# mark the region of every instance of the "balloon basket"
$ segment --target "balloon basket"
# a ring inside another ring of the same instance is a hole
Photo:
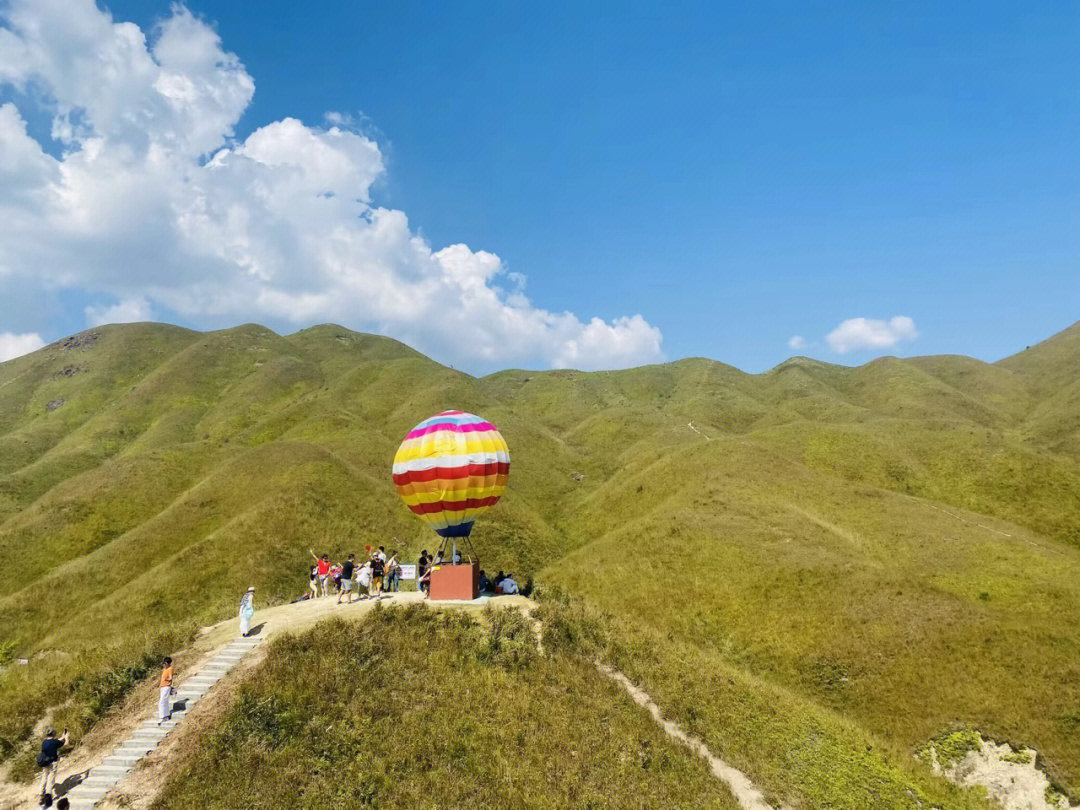
[[[465,562],[456,565],[444,563],[432,566],[429,584],[429,599],[433,601],[448,600],[471,601],[477,597],[479,589],[479,562],[475,561]]]

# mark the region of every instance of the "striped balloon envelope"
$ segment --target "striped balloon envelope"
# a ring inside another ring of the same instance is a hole
[[[421,422],[408,433],[395,455],[392,471],[394,483],[405,504],[443,537],[467,537],[471,531],[476,516],[497,502],[507,487],[510,459],[507,445],[495,426],[478,416],[457,410],[448,410]]]

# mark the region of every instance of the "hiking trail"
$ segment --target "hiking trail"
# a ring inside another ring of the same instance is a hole
[[[93,807],[175,728],[182,723],[189,710],[248,653],[263,640],[261,636],[239,638],[219,649],[209,662],[180,684],[172,701],[172,718],[158,725],[155,714],[141,724],[128,739],[113,750],[112,754],[90,770],[88,776],[66,794],[72,810],[87,810]]]
[[[184,724],[192,709],[221,681],[226,678],[264,641],[282,633],[303,631],[328,618],[358,618],[377,603],[404,604],[416,602],[436,608],[483,609],[489,599],[468,602],[428,603],[421,593],[401,592],[388,597],[338,605],[333,596],[256,610],[255,636],[226,639],[233,635],[236,620],[232,618],[204,629],[211,640],[220,639],[205,663],[179,683],[173,703],[173,717],[158,727],[156,715],[156,704],[140,725],[102,761],[89,767],[86,778],[66,792],[73,810],[89,810],[103,802],[108,806],[145,807],[160,790],[166,772],[158,762],[142,763],[161,747],[165,758],[187,736],[199,733],[199,719],[190,730]],[[596,661],[597,668],[602,674],[620,684],[635,703],[646,710],[666,734],[706,760],[714,777],[730,791],[743,810],[774,810],[759,790],[744,773],[714,755],[702,740],[686,732],[674,721],[665,719],[660,709],[648,694],[620,672]],[[534,603],[522,596],[501,596],[490,601],[494,604],[516,607],[532,619],[539,651],[543,654],[542,628],[531,614]]]
[[[648,711],[654,720],[668,736],[680,742],[708,762],[713,776],[727,787],[743,810],[775,810],[765,800],[763,795],[744,773],[714,755],[701,739],[686,732],[674,721],[665,719],[659,707],[646,692],[631,681],[622,673],[597,661],[597,668],[604,674],[621,685],[631,697],[634,702]]]

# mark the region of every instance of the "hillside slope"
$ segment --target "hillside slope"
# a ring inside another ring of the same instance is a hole
[[[478,379],[439,365],[396,341],[325,325],[283,337],[254,324],[205,334],[154,323],[96,328],[0,366],[0,644],[32,664],[0,671],[0,755],[21,751],[34,721],[58,703],[81,734],[104,709],[88,710],[96,685],[152,651],[182,646],[198,627],[227,615],[249,583],[270,603],[294,598],[304,588],[309,546],[337,555],[377,542],[415,554],[434,539],[397,500],[387,473],[395,447],[412,424],[448,406],[476,411],[500,426],[514,460],[507,496],[477,528],[475,540],[485,562],[569,591],[640,639],[660,639],[663,658],[638,673],[654,695],[701,692],[701,707],[713,705],[709,680],[682,667],[690,661],[782,690],[799,716],[841,717],[900,762],[918,742],[958,722],[1038,747],[1063,787],[1080,788],[1078,640],[1080,564],[1080,324],[999,364],[958,357],[884,358],[854,369],[798,358],[757,376],[702,358],[617,372],[507,371]],[[716,720],[698,732],[780,793],[815,797],[806,785],[782,784],[783,745],[742,764],[737,731]]]

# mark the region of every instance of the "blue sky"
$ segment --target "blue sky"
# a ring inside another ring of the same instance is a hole
[[[326,319],[389,332],[448,362],[479,371],[510,365],[612,366],[701,354],[758,372],[796,352],[850,364],[881,354],[965,353],[993,361],[1080,320],[1080,67],[1080,6],[1070,3],[847,4],[797,3],[624,5],[580,3],[508,8],[509,4],[258,4],[188,3],[195,20],[211,26],[255,85],[221,144],[237,144],[270,123],[296,118],[317,135],[335,123],[377,144],[379,166],[369,190],[372,205],[407,215],[409,233],[437,250],[467,244],[469,268],[496,253],[499,268],[468,269],[528,322],[477,336],[475,352],[454,344],[478,320],[502,318],[502,310],[450,303],[469,315],[441,332],[429,329],[433,309],[411,320],[388,304],[340,310],[296,301],[339,288],[331,281],[305,288],[292,278],[274,287],[293,304],[211,305],[135,276],[118,280],[105,267],[72,282],[58,271],[40,286],[8,271],[9,307],[0,306],[0,333],[36,333],[46,340],[80,329],[109,311],[211,327],[255,319],[283,332]],[[48,135],[60,107],[80,107],[80,91],[46,64],[37,80],[6,83],[29,134],[53,158],[85,148],[93,133],[63,141]],[[132,21],[149,36],[177,12],[163,2],[111,2],[113,22]],[[130,234],[110,232],[101,262],[120,255],[134,268],[151,248]],[[229,253],[190,283],[225,285],[204,302],[228,298],[230,262],[263,277]],[[61,30],[54,45],[61,54],[76,47]],[[44,261],[37,253],[12,249],[24,263]],[[575,318],[552,326],[547,316],[566,312]],[[290,247],[267,242],[288,263]],[[619,318],[642,316],[619,333]],[[426,272],[409,266],[402,279]]]

